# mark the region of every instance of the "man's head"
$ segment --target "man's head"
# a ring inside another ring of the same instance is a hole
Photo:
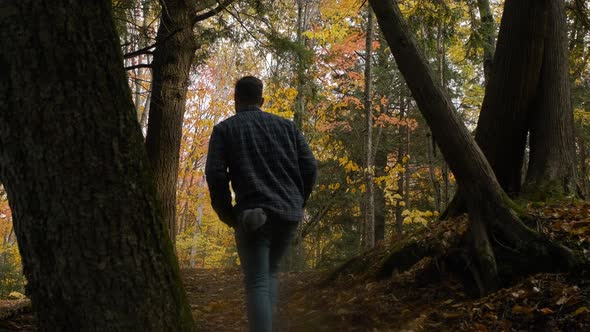
[[[263,84],[261,80],[253,76],[246,76],[241,78],[236,82],[234,98],[235,102],[235,107],[236,111],[247,106],[255,106],[259,107],[263,105],[264,100],[262,96],[263,88]]]

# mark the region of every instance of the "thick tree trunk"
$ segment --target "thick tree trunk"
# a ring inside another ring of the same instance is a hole
[[[189,81],[189,75],[195,52],[198,47],[192,30],[195,8],[190,6],[190,2],[179,0],[161,0],[163,9],[156,39],[158,46],[154,52],[152,67],[153,76],[146,145],[148,156],[154,175],[159,206],[173,243],[175,242],[176,228],[176,186],[178,175],[179,155],[186,98]]]
[[[141,133],[138,124],[110,11],[111,3],[106,1],[47,1],[15,0],[0,2],[0,71],[3,75],[0,85],[0,95],[4,101],[0,106],[0,175],[6,188],[11,207],[29,295],[41,330],[72,331],[192,331],[193,325],[190,308],[186,300],[172,246],[157,209]]]
[[[502,188],[511,196],[520,193],[522,180],[521,173],[527,134],[527,113],[533,105],[540,77],[547,20],[547,0],[508,0],[505,4],[494,62],[494,71],[487,86],[476,133],[476,140],[493,169]]]
[[[540,82],[537,92],[535,107],[530,109],[530,160],[525,183],[525,194],[534,199],[540,199],[551,195],[576,194],[577,188],[577,180],[575,156],[575,144],[573,130],[573,112],[571,102],[565,5],[564,0],[554,0],[548,2],[548,20]]]
[[[464,193],[473,229],[471,237],[474,245],[470,251],[473,255],[478,268],[478,276],[488,276],[481,279],[479,294],[485,294],[495,289],[498,285],[497,268],[495,262],[494,251],[487,239],[491,229],[515,250],[523,254],[529,264],[523,264],[529,271],[540,270],[552,271],[570,268],[577,263],[576,257],[567,249],[546,240],[525,226],[510,207],[512,203],[502,189],[484,155],[456,113],[450,99],[435,79],[432,71],[412,35],[397,5],[389,0],[369,0],[376,14],[380,25],[400,70],[432,132],[437,138],[441,150]]]
[[[505,192],[512,196],[516,196],[521,193],[523,161],[528,131],[528,122],[529,112],[535,110],[539,84],[542,69],[548,17],[547,7],[549,0],[506,0],[494,60],[493,72],[488,82],[476,133],[476,140],[491,165],[498,180]],[[464,195],[460,188],[442,216],[442,218],[459,214],[465,211]]]

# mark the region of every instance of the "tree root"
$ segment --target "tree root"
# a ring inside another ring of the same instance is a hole
[[[391,247],[374,250],[350,260],[334,271],[326,281],[331,282],[344,275],[353,275],[382,280],[411,269],[426,258],[432,258],[431,264],[441,264],[433,269],[420,270],[420,274],[428,274],[420,277],[428,282],[434,277],[428,271],[449,272],[463,283],[466,293],[474,297],[484,296],[508,285],[526,275],[542,272],[568,272],[582,265],[585,260],[560,244],[552,241],[541,234],[527,227],[510,208],[496,209],[493,204],[485,206],[479,206],[471,211],[469,224],[465,218],[432,224],[431,228]]]
[[[399,272],[403,272],[409,269],[422,259],[426,257],[431,257],[440,254],[439,248],[436,244],[428,243],[419,243],[416,241],[411,241],[410,243],[402,248],[391,253],[383,262],[380,268],[376,274],[376,278],[383,279],[390,277],[391,275]]]

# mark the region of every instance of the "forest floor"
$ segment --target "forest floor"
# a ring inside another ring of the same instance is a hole
[[[383,280],[374,279],[363,273],[341,275],[330,282],[325,282],[332,271],[289,272],[281,274],[281,303],[278,321],[279,331],[528,331],[590,331],[590,273],[578,271],[567,274],[536,274],[515,282],[511,287],[502,289],[484,298],[476,299],[468,297],[463,291],[460,282],[448,274],[436,276],[426,267],[433,264],[432,260],[424,259],[407,271]],[[188,298],[198,325],[202,331],[246,331],[245,305],[241,271],[237,270],[196,269],[182,271]],[[537,206],[528,210],[534,217],[534,227],[585,255],[590,251],[590,203],[574,202],[568,204]],[[23,300],[15,301],[0,301],[0,331],[34,331],[34,319],[29,306]],[[450,232],[458,228],[447,222],[443,229]]]

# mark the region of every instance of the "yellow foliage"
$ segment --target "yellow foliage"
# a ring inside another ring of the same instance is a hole
[[[590,111],[586,111],[582,109],[575,109],[574,112],[574,119],[578,121],[584,125],[590,125]]]
[[[404,224],[420,224],[425,225],[429,223],[433,218],[438,216],[438,211],[429,211],[431,210],[422,211],[415,209],[411,210],[407,209],[401,212],[404,217],[404,221],[403,219]]]

